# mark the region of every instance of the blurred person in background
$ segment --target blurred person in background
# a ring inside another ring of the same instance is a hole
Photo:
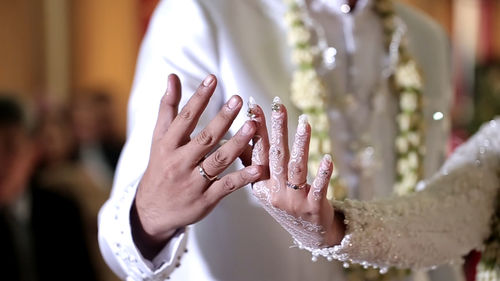
[[[35,168],[38,163],[40,155],[39,148],[28,127],[24,108],[13,98],[0,95],[0,250],[0,267],[2,280],[26,281],[45,280],[96,280],[95,271],[91,263],[85,238],[82,218],[77,205],[74,201],[44,187],[34,178]]]
[[[73,132],[76,139],[76,156],[96,184],[105,190],[109,192],[120,153],[124,142],[123,137],[119,135],[116,125],[114,104],[110,95],[103,91],[88,90],[77,92],[71,103],[71,116]]]
[[[40,116],[35,132],[35,136],[40,146],[40,159],[35,176],[38,182],[43,186],[51,190],[72,198],[78,203],[83,215],[85,230],[85,235],[91,256],[93,264],[97,271],[100,280],[106,281],[117,280],[117,278],[106,265],[99,251],[97,240],[97,215],[100,207],[109,195],[109,189],[98,186],[92,177],[77,156],[76,138],[73,129],[69,111],[66,106],[60,105],[50,105],[39,114]]]

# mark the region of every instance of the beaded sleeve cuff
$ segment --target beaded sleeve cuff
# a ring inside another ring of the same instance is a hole
[[[166,280],[178,264],[186,249],[187,235],[186,229],[180,229],[170,240],[154,259],[150,261],[142,256],[139,250],[136,248],[132,237],[130,223],[130,207],[134,199],[138,181],[127,186],[119,196],[113,197],[108,201],[101,212],[111,212],[112,215],[101,216],[100,229],[99,231],[107,235],[99,235],[107,238],[101,242],[101,247],[105,247],[113,255],[106,258],[116,273],[123,272],[126,276],[127,280]],[[111,265],[117,265],[120,269],[115,268]]]

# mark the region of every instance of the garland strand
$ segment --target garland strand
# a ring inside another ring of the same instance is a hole
[[[291,48],[291,58],[296,67],[294,71],[291,86],[291,99],[295,106],[309,116],[312,130],[309,160],[309,172],[313,174],[317,171],[322,155],[331,153],[330,127],[325,105],[327,101],[326,89],[315,67],[318,60],[318,50],[310,44],[311,32],[304,19],[306,13],[297,0],[284,0],[288,7],[285,17],[285,22],[288,27],[288,43]],[[395,147],[397,155],[396,164],[397,175],[395,181],[394,192],[400,195],[412,192],[422,176],[423,142],[422,117],[422,80],[417,65],[407,50],[407,44],[404,40],[399,42],[397,60],[394,73],[389,79],[394,93],[399,102],[399,112],[397,116],[397,123],[398,129]],[[397,28],[393,4],[391,0],[377,0],[374,4],[374,10],[382,21],[385,47],[389,55]],[[347,195],[347,187],[339,174],[335,172],[329,186],[328,199],[344,200]]]

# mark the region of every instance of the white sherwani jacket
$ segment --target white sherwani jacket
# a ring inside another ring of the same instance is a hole
[[[234,94],[240,94],[246,101],[250,95],[265,109],[275,95],[280,97],[289,110],[289,128],[294,128],[299,113],[291,104],[288,96],[292,70],[286,38],[286,32],[282,17],[286,7],[279,0],[164,0],[158,5],[141,48],[128,111],[128,138],[120,160],[111,197],[102,208],[99,217],[99,239],[102,252],[109,265],[120,277],[132,280],[162,280],[169,276],[173,280],[285,280],[289,281],[310,280],[344,280],[340,263],[323,261],[312,263],[308,253],[297,249],[290,249],[291,238],[259,205],[247,187],[227,197],[202,221],[191,227],[189,231],[179,230],[177,234],[152,262],[142,257],[133,243],[129,221],[129,213],[138,182],[148,163],[152,133],[156,121],[160,99],[165,91],[168,73],[175,73],[180,76],[183,86],[183,104],[207,74],[213,73],[220,79],[217,89],[199,125],[199,129],[207,124],[227,99]],[[373,178],[362,180],[348,165],[351,156],[345,148],[345,143],[357,137],[357,133],[342,116],[342,112],[333,104],[327,104],[331,121],[337,170],[356,185],[349,191],[351,196],[363,199],[380,198],[390,194],[394,178],[394,139],[396,132],[395,116],[398,102],[390,95],[386,80],[381,78],[386,57],[383,49],[381,24],[370,8],[370,1],[360,1],[353,14],[346,15],[339,12],[337,2],[308,1],[311,14],[325,30],[328,44],[337,49],[336,68],[323,74],[331,95],[346,95],[348,86],[357,99],[367,104],[359,107],[360,116],[371,122],[361,129],[369,131],[380,167]],[[406,7],[397,5],[397,12],[406,24],[411,50],[423,71],[425,99],[426,141],[425,176],[431,176],[443,162],[448,131],[448,115],[451,95],[448,44],[443,32],[428,18]],[[388,92],[382,110],[372,113],[367,102],[375,89]],[[241,112],[230,130],[234,133],[246,119]],[[444,119],[435,120],[431,117],[436,112],[444,113]],[[456,249],[450,256],[458,257],[463,253]],[[433,260],[429,263],[447,262]],[[347,77],[348,72],[356,74]]]

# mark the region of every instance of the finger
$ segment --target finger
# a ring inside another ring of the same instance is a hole
[[[271,120],[272,124],[270,145],[269,160],[271,177],[273,184],[271,191],[277,192],[284,189],[286,185],[287,168],[288,158],[288,141],[287,118],[286,108],[282,105],[280,100],[277,96],[273,101]]]
[[[207,200],[210,205],[214,205],[224,197],[238,189],[248,184],[253,182],[258,181],[262,173],[262,166],[250,166],[243,169],[229,174],[216,181],[205,191],[205,195]]]
[[[206,173],[211,176],[213,175],[217,175],[224,171],[245,149],[252,138],[256,130],[256,126],[254,121],[246,121],[240,130],[228,141],[203,161],[202,165]]]
[[[186,140],[186,136],[190,135],[194,129],[202,113],[206,107],[215,89],[217,82],[216,77],[210,73],[204,80],[186,104],[172,122],[166,135],[168,140],[173,144],[177,146],[181,145]]]
[[[321,198],[326,198],[326,195],[328,187],[333,170],[333,165],[331,156],[327,154],[322,159],[315,179],[311,187],[308,195],[308,199],[312,202],[319,204]]]
[[[193,158],[189,160],[197,164],[206,154],[210,152],[219,141],[227,132],[242,106],[242,101],[240,97],[235,95],[230,98],[210,123],[187,144],[182,148],[190,151],[189,155],[193,155]],[[250,124],[251,127],[256,125]],[[247,141],[245,145],[249,142]]]
[[[265,117],[264,113],[261,107],[257,105],[252,97],[251,97],[248,104],[249,106],[249,117],[256,122],[257,126],[257,130],[253,139],[252,164],[257,165],[269,166],[269,147],[270,147],[268,134]]]
[[[179,78],[174,74],[169,74],[167,82],[167,89],[161,100],[159,112],[156,125],[154,131],[154,136],[160,137],[164,135],[167,131],[171,123],[176,116],[178,111],[178,107],[181,97],[181,86]]]
[[[307,171],[308,155],[311,129],[308,123],[307,115],[300,115],[299,120],[292,150],[288,167],[288,181],[293,184],[300,185],[306,183],[307,179]]]

